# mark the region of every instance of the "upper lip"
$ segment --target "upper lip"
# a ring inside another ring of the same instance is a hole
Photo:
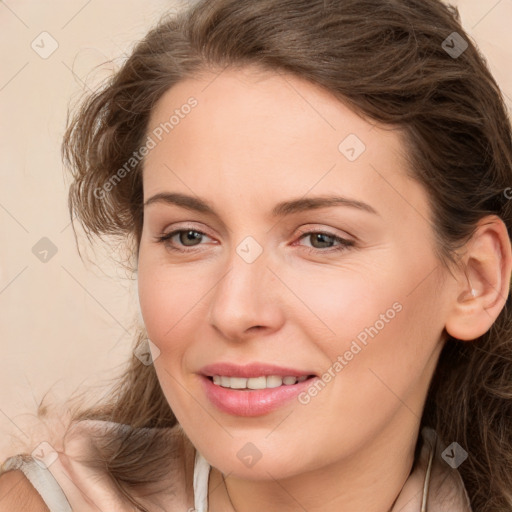
[[[310,371],[306,371],[292,368],[257,362],[252,363],[242,366],[227,362],[220,362],[204,366],[200,369],[200,373],[206,376],[212,376],[216,375],[223,376],[242,377],[249,378],[263,376],[269,376],[273,375],[285,377],[286,376],[295,376],[297,377],[313,375],[314,373]]]

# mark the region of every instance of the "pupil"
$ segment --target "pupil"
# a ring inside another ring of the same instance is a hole
[[[202,235],[197,232],[190,230],[191,231],[183,232],[181,235],[181,241],[184,242],[184,245],[187,245],[186,241],[191,241],[198,240]],[[193,245],[195,244],[190,244]]]
[[[318,234],[313,235],[313,239],[320,242],[321,245],[323,243],[329,245],[330,242],[325,240],[326,238],[328,239],[333,238],[329,235],[324,234],[320,233],[316,233]]]

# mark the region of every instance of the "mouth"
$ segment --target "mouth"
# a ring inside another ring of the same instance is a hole
[[[207,375],[202,374],[200,380],[206,397],[215,408],[222,412],[232,416],[241,417],[255,417],[265,415],[293,403],[303,393],[311,386],[314,386],[319,377],[312,374],[295,376],[289,375],[282,376],[274,375],[261,375],[257,377],[235,377],[215,374]]]
[[[210,403],[222,412],[236,416],[257,416],[269,413],[290,403],[320,378],[310,370],[304,370],[299,367],[284,366],[256,361],[246,364],[236,364],[232,362],[224,361],[207,365],[199,370],[200,379],[205,394]]]

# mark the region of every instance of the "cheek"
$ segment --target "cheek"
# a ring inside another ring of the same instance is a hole
[[[142,254],[139,258],[138,277],[138,292],[141,311],[148,336],[162,351],[170,351],[177,345],[176,341],[177,335],[196,313],[196,308],[201,308],[201,299],[204,295],[202,281],[192,272],[184,272],[155,260],[146,258]],[[166,341],[173,340],[172,344]]]
[[[396,306],[393,310],[393,304],[397,302],[398,293],[390,284],[392,277],[389,271],[361,266],[347,264],[340,268],[327,268],[314,272],[310,270],[297,272],[293,275],[289,274],[285,280],[294,283],[293,292],[300,299],[300,303],[291,295],[290,302],[296,305],[294,318],[298,320],[314,340],[325,345],[326,351],[336,354],[358,336],[363,340],[365,329],[377,322],[379,330],[383,329],[381,314],[392,320],[396,315]]]
[[[167,317],[166,312],[173,308],[170,300],[172,295],[165,296],[162,292],[164,288],[163,286],[161,273],[156,271],[154,266],[151,265],[140,256],[138,271],[138,292],[141,311],[144,322],[149,337],[153,342],[160,337],[155,334],[164,329],[164,319]]]
[[[343,311],[346,316],[333,325],[338,336],[334,343],[322,345],[331,362],[331,372],[336,375],[333,391],[337,397],[343,397],[343,404],[353,412],[354,429],[362,418],[368,418],[371,410],[376,416],[390,414],[404,401],[420,416],[418,401],[421,390],[425,387],[432,368],[432,357],[438,344],[442,329],[436,327],[434,320],[440,317],[440,313],[424,295],[408,296],[396,287],[372,301],[354,303]]]
[[[408,264],[380,260],[386,268],[371,265],[352,268],[337,269],[336,275],[319,272],[308,278],[304,272],[300,279],[295,279],[294,294],[305,299],[300,308],[305,313],[293,316],[301,325],[301,329],[327,357],[323,371],[342,376],[334,387],[343,386],[344,393],[351,392],[353,396],[360,396],[360,389],[368,389],[367,398],[372,399],[381,392],[393,399],[393,394],[379,381],[379,377],[390,387],[398,392],[406,392],[409,385],[422,374],[442,333],[442,312],[433,281],[425,281],[418,290],[412,293],[416,276],[420,275],[417,263],[411,260]]]

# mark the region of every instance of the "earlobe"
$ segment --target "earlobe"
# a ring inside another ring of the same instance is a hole
[[[471,239],[466,245],[458,280],[455,284],[454,298],[447,319],[445,327],[448,334],[457,339],[467,341],[476,339],[488,331],[504,307],[509,293],[512,267],[512,256],[511,243],[504,222],[495,215],[486,217],[480,221]]]

